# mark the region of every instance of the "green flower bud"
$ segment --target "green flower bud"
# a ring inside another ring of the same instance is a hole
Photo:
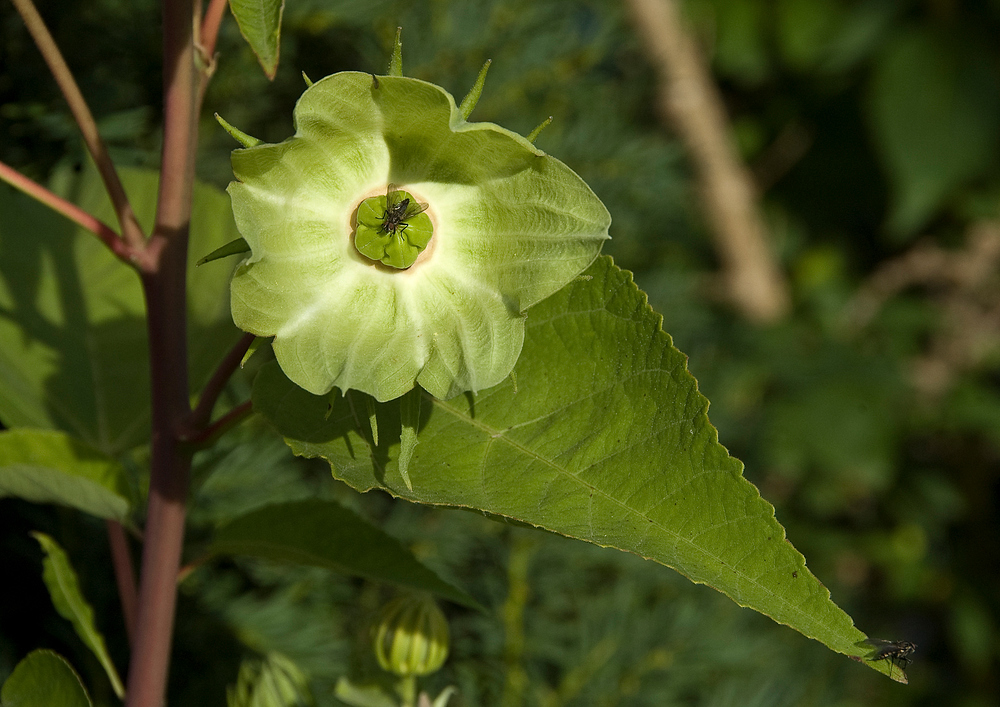
[[[314,703],[308,688],[308,679],[305,673],[290,659],[278,653],[269,653],[263,660],[255,659],[244,660],[240,668],[236,685],[227,687],[227,707],[298,707]]]
[[[449,646],[449,632],[446,618],[430,595],[404,595],[393,600],[384,607],[373,632],[374,650],[379,663],[383,669],[403,677],[428,675],[438,670],[447,658]]]
[[[525,138],[492,124],[467,122],[450,94],[432,84],[404,77],[341,73],[319,80],[306,90],[295,108],[296,135],[279,144],[253,144],[232,153],[236,181],[229,186],[236,222],[250,250],[232,280],[232,315],[240,329],[272,339],[274,354],[288,378],[316,395],[356,388],[382,401],[395,399],[418,385],[442,400],[495,385],[511,373],[523,343],[525,310],[567,284],[595,259],[608,235],[610,215],[586,184],[565,165],[537,149]]]

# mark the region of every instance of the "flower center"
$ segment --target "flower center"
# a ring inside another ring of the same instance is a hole
[[[367,198],[359,205],[357,213],[357,228],[354,241],[356,249],[366,257],[400,270],[409,268],[426,247],[433,234],[433,226],[426,212],[427,204],[418,202],[410,193],[397,189],[395,185],[389,183],[385,195]]]

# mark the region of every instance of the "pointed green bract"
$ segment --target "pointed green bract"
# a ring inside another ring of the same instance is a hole
[[[482,92],[485,82],[486,76],[491,64],[491,60],[487,60],[481,69],[473,86],[468,93],[463,99],[459,107],[459,111],[465,119],[468,119],[477,104]],[[528,138],[529,142],[533,142],[530,136]]]
[[[742,475],[742,464],[728,455],[707,417],[708,404],[686,366],[686,356],[676,350],[629,274],[602,258],[582,277],[536,307],[529,318],[524,350],[516,368],[517,393],[509,380],[477,396],[465,395],[446,402],[423,396],[419,444],[409,462],[410,492],[398,468],[403,452],[397,440],[385,439],[372,450],[355,417],[342,402],[322,425],[326,401],[296,389],[274,365],[262,369],[254,385],[254,406],[276,426],[296,454],[328,459],[335,476],[360,491],[378,488],[417,502],[479,509],[603,546],[621,549],[675,568],[694,582],[711,585],[742,606],[750,607],[848,656],[864,657],[871,653],[855,645],[865,637],[830,599],[829,592],[806,567],[804,557],[788,542],[771,506]],[[384,427],[399,413],[390,404],[379,408]]]
[[[237,326],[259,336],[274,337],[273,351],[286,376],[313,394],[357,389],[383,401],[395,399],[418,385],[442,400],[495,385],[508,376],[522,348],[525,310],[560,289],[594,261],[607,235],[611,216],[586,184],[564,164],[538,150],[521,136],[489,123],[466,123],[450,95],[438,86],[408,78],[342,72],[317,82],[304,93],[295,110],[296,135],[282,143],[234,151],[235,182],[229,188],[237,224],[252,251],[232,280],[232,314]],[[367,199],[384,195],[392,183],[429,208],[406,229],[416,232],[422,215],[433,225],[433,236],[417,262],[407,269],[383,266],[358,253],[355,241],[364,235],[359,223],[370,220],[360,208]]]
[[[261,348],[270,345],[270,340],[263,338],[257,337],[254,338],[240,362],[240,367],[244,368],[249,361]]]
[[[400,444],[398,459],[398,471],[408,490],[413,491],[412,483],[408,473],[409,465],[417,445],[421,402],[420,390],[412,390],[400,399],[400,419],[401,423]]]
[[[390,76],[402,77],[402,46],[401,37],[402,27],[397,27],[390,62],[386,73]]]
[[[546,120],[541,123],[532,130],[527,137],[529,142],[534,143],[537,138],[544,129],[552,122],[553,118],[551,115]]]
[[[196,266],[200,266],[206,263],[219,259],[233,255],[241,254],[250,251],[249,247],[243,238],[237,238],[206,255],[196,262]]]
[[[365,396],[366,410],[372,435],[372,442],[375,447],[379,446],[379,441],[377,421],[377,413],[374,399],[370,396]]]
[[[224,129],[232,137],[238,142],[245,147],[252,147],[263,143],[261,140],[245,133],[229,123],[216,112],[214,116],[216,120]]]

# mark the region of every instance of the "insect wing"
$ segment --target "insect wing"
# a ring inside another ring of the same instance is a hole
[[[403,220],[409,219],[427,210],[429,204],[420,202],[411,202],[407,207],[403,216]]]
[[[391,183],[387,185],[386,196],[386,213],[391,212],[399,203],[402,199],[402,193],[398,188],[396,184]]]

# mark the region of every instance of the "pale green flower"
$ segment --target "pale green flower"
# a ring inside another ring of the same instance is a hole
[[[608,234],[610,215],[586,184],[564,164],[540,151],[523,137],[490,123],[467,123],[450,95],[437,86],[411,78],[339,73],[312,84],[295,108],[296,135],[279,144],[261,144],[233,152],[234,181],[229,188],[237,224],[251,251],[236,271],[232,283],[232,315],[238,327],[262,337],[273,337],[273,351],[287,377],[314,395],[357,388],[383,402],[399,397],[418,384],[439,399],[494,386],[510,374],[523,344],[525,310],[567,284],[594,260]],[[391,183],[426,211],[395,226],[387,220],[386,194]],[[426,223],[434,234],[426,241]]]

